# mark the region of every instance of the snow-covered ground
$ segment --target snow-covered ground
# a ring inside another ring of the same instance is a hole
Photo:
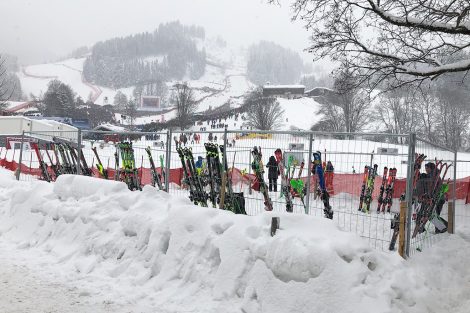
[[[186,198],[169,195],[148,186],[141,192],[130,192],[123,183],[78,176],[61,176],[56,183],[49,184],[41,181],[16,182],[11,172],[0,169],[0,243],[3,288],[0,292],[1,312],[90,312],[90,307],[95,312],[283,312],[468,312],[470,285],[470,269],[466,264],[470,256],[470,229],[464,228],[456,235],[443,234],[435,245],[405,262],[395,253],[384,253],[370,248],[367,242],[354,234],[341,231],[329,220],[319,217],[281,213],[266,213],[253,217],[236,215],[222,210],[194,206]],[[273,214],[281,217],[281,228],[274,237],[270,237],[270,220]]]
[[[114,90],[110,88],[100,86],[96,86],[90,83],[86,82],[82,76],[83,65],[86,58],[80,58],[78,59],[70,59],[55,63],[34,65],[25,67],[17,74],[20,79],[22,90],[26,95],[32,94],[38,96],[46,92],[48,83],[53,79],[57,79],[68,85],[85,101],[91,98],[97,104],[101,105],[113,103],[114,96],[119,90],[128,96],[132,96],[133,88],[123,88],[118,90]],[[106,103],[105,98],[108,99]]]

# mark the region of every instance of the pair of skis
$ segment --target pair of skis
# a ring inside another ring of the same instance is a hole
[[[135,164],[134,150],[132,146],[132,142],[120,142],[117,146],[117,150],[115,154],[116,162],[116,167],[119,168],[119,153],[122,160],[122,170],[118,171],[118,176],[119,180],[125,182],[130,190],[142,190],[139,177],[138,171]]]
[[[151,147],[146,147],[145,150],[148,156],[151,168],[152,179],[151,183],[153,187],[154,187],[158,186],[159,190],[165,190],[164,185],[165,181],[164,180],[166,175],[165,174],[163,164],[163,156],[160,156],[161,170],[161,174],[157,172],[156,168],[151,151]]]
[[[415,238],[419,233],[423,233],[425,231],[425,227],[428,221],[434,224],[437,230],[442,231],[447,228],[447,222],[445,221],[437,215],[436,210],[441,201],[445,201],[445,194],[448,190],[448,183],[444,183],[448,170],[452,165],[440,161],[436,161],[434,176],[432,182],[432,187],[431,192],[423,195],[418,201],[418,208],[415,228],[413,232],[412,238]]]
[[[255,146],[251,152],[253,158],[251,166],[256,178],[259,185],[259,191],[263,194],[265,209],[267,211],[273,211],[273,206],[272,201],[269,196],[268,187],[264,179],[264,168],[262,160],[262,156],[261,147]]]
[[[96,165],[97,168],[99,173],[104,179],[108,179],[109,177],[108,171],[107,168],[105,169],[97,152],[97,148],[95,147],[93,147],[92,150],[94,153],[98,163]]]
[[[182,165],[183,171],[183,182],[189,186],[190,194],[189,198],[194,204],[199,205],[206,207],[208,206],[207,202],[208,196],[204,189],[204,185],[202,179],[197,173],[193,155],[190,148],[186,148],[177,147],[177,152],[179,156]]]
[[[41,170],[41,179],[48,182],[51,182],[52,179],[50,173],[49,173],[47,164],[44,161],[40,152],[39,143],[33,143],[31,144],[36,154],[39,164],[39,166]]]
[[[375,178],[377,175],[377,171],[378,165],[375,163],[373,167],[365,166],[364,170],[363,181],[361,189],[360,201],[358,211],[361,211],[365,213],[369,213],[370,207],[373,197]]]
[[[329,202],[330,196],[326,188],[324,173],[322,165],[321,153],[322,152],[318,151],[313,153],[313,167],[312,169],[317,177],[319,191],[320,195],[320,199],[321,199],[324,205],[324,215],[326,218],[333,219],[333,215],[334,213],[331,206]]]
[[[309,213],[308,212],[305,201],[306,187],[303,180],[302,181],[301,177],[305,164],[303,160],[300,165],[300,166],[297,179],[291,179],[290,181],[291,189],[293,193],[294,198],[296,195],[299,196],[304,207],[306,213]]]
[[[385,213],[385,208],[387,208],[387,213],[390,213],[393,200],[394,185],[396,177],[397,169],[392,167],[389,171],[387,167],[384,167],[384,171],[382,179],[378,201],[377,213]]]
[[[392,251],[395,249],[395,245],[398,237],[399,232],[400,220],[400,213],[395,213],[391,221],[391,228],[393,231],[392,236],[389,247],[389,250]],[[416,187],[417,180],[419,179],[421,166],[423,161],[426,159],[426,155],[422,154],[416,154],[415,156],[414,167],[414,171],[412,185],[412,190],[414,191]],[[403,194],[400,198],[401,202],[405,200],[405,195]]]
[[[292,158],[289,158],[287,164],[287,169],[284,168],[284,159],[283,154],[281,149],[276,149],[275,153],[276,163],[277,161],[279,171],[281,175],[281,195],[284,196],[286,203],[286,212],[293,212],[293,201],[291,191],[289,174],[290,172],[290,167],[292,163]]]

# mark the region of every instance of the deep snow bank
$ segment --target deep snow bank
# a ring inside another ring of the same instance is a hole
[[[469,247],[468,240],[458,237],[438,246],[439,254],[420,255],[410,262],[404,262],[395,254],[386,254],[372,250],[359,236],[338,230],[330,220],[305,215],[281,214],[281,229],[275,237],[270,236],[271,212],[254,217],[235,215],[225,211],[194,206],[185,198],[172,196],[148,186],[141,192],[130,192],[123,183],[78,176],[62,175],[54,185],[42,182],[16,182],[9,173],[0,169],[0,240],[16,243],[22,249],[42,249],[55,257],[61,269],[113,280],[122,288],[132,290],[133,296],[142,298],[151,297],[156,305],[165,310],[180,312],[190,309],[195,312],[347,312],[368,312],[373,308],[375,312],[428,312],[431,304],[433,309],[445,306],[446,293],[439,289],[446,277],[451,277],[455,280],[442,286],[451,289],[453,298],[469,291],[458,287],[464,280],[470,281],[470,270],[462,270],[457,262],[450,262],[450,267],[445,274],[435,275],[438,258],[460,244]],[[458,252],[468,258],[470,253]]]

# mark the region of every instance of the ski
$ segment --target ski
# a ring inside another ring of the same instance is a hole
[[[364,201],[366,189],[367,180],[369,171],[369,166],[366,165],[364,169],[363,178],[361,189],[360,200],[358,211],[361,211]]]
[[[305,212],[308,213],[307,207],[305,201],[306,188],[304,182],[301,178],[301,174],[302,174],[305,163],[303,160],[300,165],[299,171],[297,179],[291,179],[290,183],[293,195],[294,196],[299,196],[304,208]]]
[[[375,179],[377,172],[378,165],[376,164],[375,163],[373,167],[369,167],[368,176],[367,180],[366,187],[362,209],[362,212],[367,213],[369,213],[371,203],[373,199],[373,195]]]
[[[165,187],[166,189],[167,176],[168,176],[165,170],[164,159],[163,155],[160,155],[159,157],[161,170],[162,178],[162,183]],[[167,190],[166,190],[167,192],[169,191]]]
[[[320,198],[322,201],[324,205],[324,215],[326,218],[333,219],[333,215],[334,213],[329,202],[330,197],[328,192],[326,188],[324,174],[322,165],[321,154],[321,153],[322,152],[318,151],[313,153],[314,166],[313,169],[314,170],[316,175],[317,175],[318,183],[320,191]]]
[[[197,173],[194,160],[194,156],[193,156],[191,148],[185,148],[183,149],[183,153],[185,156],[187,161],[187,165],[191,176],[195,185],[197,193],[199,204],[200,204],[205,207],[207,207],[207,194],[204,189],[204,185],[201,178]]]
[[[135,165],[134,150],[132,146],[132,142],[118,142],[118,148],[122,161],[122,170],[120,173],[119,179],[127,184],[129,189],[133,191],[136,190],[142,190],[139,178],[138,171]]]
[[[206,151],[206,163],[208,174],[208,183],[210,187],[209,199],[212,203],[214,208],[218,205],[218,196],[220,190],[221,182],[220,168],[219,163],[220,163],[219,158],[218,148],[217,144],[211,143],[206,143],[204,144]]]
[[[257,181],[259,184],[259,190],[263,195],[264,199],[265,211],[273,211],[273,206],[272,201],[269,196],[268,188],[264,179],[264,170],[262,162],[262,156],[261,147],[254,146],[251,152],[253,157],[253,160],[251,166],[255,174]]]
[[[226,192],[224,202],[224,209],[228,209],[237,214],[247,214],[245,210],[245,200],[243,192],[235,193],[233,189],[232,177],[228,178],[228,167],[227,152],[224,145],[218,146],[223,155],[225,167],[224,169],[226,178],[226,186],[221,186],[226,188]],[[234,166],[232,166],[232,175],[233,171]],[[234,156],[233,162],[235,162],[235,158]]]
[[[399,231],[399,226],[400,214],[396,213],[392,219],[391,222],[391,228],[393,231],[392,236],[389,247],[389,250],[392,251],[395,249],[395,245],[398,237]],[[415,157],[414,166],[414,170],[412,186],[412,190],[414,191],[416,187],[416,183],[419,177],[422,162],[425,160],[426,156],[423,154],[416,154]],[[404,194],[400,196],[400,201],[405,201],[405,194]]]
[[[56,163],[55,161],[54,163],[49,152],[47,145],[45,151],[50,163],[55,177],[54,176],[54,181],[58,179],[56,178],[61,174],[60,170],[60,166],[58,162],[58,159],[56,159]],[[51,147],[53,150],[53,144],[50,144],[49,147]]]
[[[151,148],[148,146],[145,150],[147,153],[151,167],[152,181],[151,183],[153,187],[158,186],[159,190],[163,190],[163,187],[161,179],[161,175],[157,173],[155,165],[151,152]]]
[[[434,178],[431,185],[433,185],[431,194],[425,194],[420,201],[421,203],[417,216],[415,228],[413,232],[412,238],[415,238],[419,233],[423,233],[425,231],[425,227],[427,223],[435,212],[437,206],[440,200],[444,197],[446,190],[443,186],[442,182],[447,174],[448,169],[452,166],[446,163],[436,162],[436,168]],[[441,172],[443,173],[441,179]]]
[[[382,178],[382,182],[380,187],[380,191],[378,199],[378,202],[377,213],[380,213],[381,211],[382,204],[384,203],[384,194],[386,187],[387,180],[388,168],[386,167],[384,167],[384,172]]]
[[[104,168],[104,167],[97,152],[97,149],[98,148],[94,147],[92,149],[94,153],[98,163],[96,165],[97,169],[100,174],[104,179],[108,179],[108,170]]]
[[[387,186],[385,190],[385,196],[383,202],[381,211],[385,213],[385,207],[387,207],[387,213],[390,213],[393,202],[394,185],[396,177],[397,169],[392,167],[389,171],[389,176],[387,180]]]
[[[51,177],[48,171],[48,167],[46,163],[44,161],[40,152],[39,143],[33,143],[35,144],[31,144],[36,154],[39,164],[41,171],[42,177],[41,177],[43,181],[51,182]]]
[[[293,205],[290,188],[289,178],[290,164],[292,162],[288,162],[288,165],[286,169],[284,167],[284,158],[282,152],[280,148],[276,149],[274,153],[280,174],[281,174],[281,195],[283,195],[285,199],[286,203],[286,211],[289,212],[293,212]]]

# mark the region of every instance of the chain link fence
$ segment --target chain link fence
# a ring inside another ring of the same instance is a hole
[[[322,167],[325,172],[325,184],[334,213],[333,221],[341,229],[355,233],[368,240],[371,246],[383,250],[389,250],[397,216],[400,211],[400,197],[409,205],[406,214],[406,228],[402,227],[405,245],[404,252],[408,256],[432,244],[438,237],[433,224],[429,223],[424,231],[415,234],[417,202],[412,198],[415,153],[427,155],[423,164],[440,160],[450,166],[444,181],[450,186],[440,216],[450,223],[449,231],[453,231],[455,216],[470,218],[466,206],[468,202],[470,169],[466,172],[467,167],[460,164],[470,164],[470,159],[456,161],[456,153],[411,135],[331,133],[322,132],[230,131],[208,131],[161,132],[157,133],[133,132],[128,133],[83,131],[73,132],[44,132],[24,133],[18,147],[0,150],[0,157],[22,165],[17,167],[17,178],[21,180],[43,179],[42,160],[51,179],[55,180],[54,166],[63,162],[63,157],[55,145],[68,145],[70,154],[74,149],[76,156],[70,155],[70,163],[76,168],[69,171],[73,174],[86,174],[83,163],[87,164],[90,176],[104,178],[103,169],[107,171],[107,179],[120,181],[119,172],[124,162],[117,148],[118,144],[123,141],[132,143],[134,164],[141,185],[152,185],[152,173],[148,150],[153,158],[157,173],[164,179],[163,189],[172,194],[189,196],[189,188],[185,183],[181,160],[177,152],[178,147],[190,147],[195,161],[200,163],[203,174],[206,155],[205,143],[210,142],[225,147],[225,157],[220,158],[228,170],[227,177],[232,183],[233,191],[244,195],[247,215],[260,214],[265,211],[265,202],[253,170],[252,148],[256,146],[261,150],[265,182],[269,184],[267,165],[277,149],[281,149],[284,155],[285,174],[289,170],[291,180],[301,181],[305,191],[304,199],[297,193],[293,192],[293,213],[323,216],[324,204],[318,191],[320,182],[312,164],[312,154],[318,151],[321,155]],[[271,182],[268,194],[273,204],[273,211],[286,212],[286,198],[281,192],[282,174]],[[360,201],[364,183],[367,179],[369,169],[375,171],[370,206],[366,211]],[[389,202],[379,205],[379,199],[384,199],[391,180],[392,168],[396,174],[393,181],[393,190]],[[455,204],[455,214],[449,214],[449,208]]]

